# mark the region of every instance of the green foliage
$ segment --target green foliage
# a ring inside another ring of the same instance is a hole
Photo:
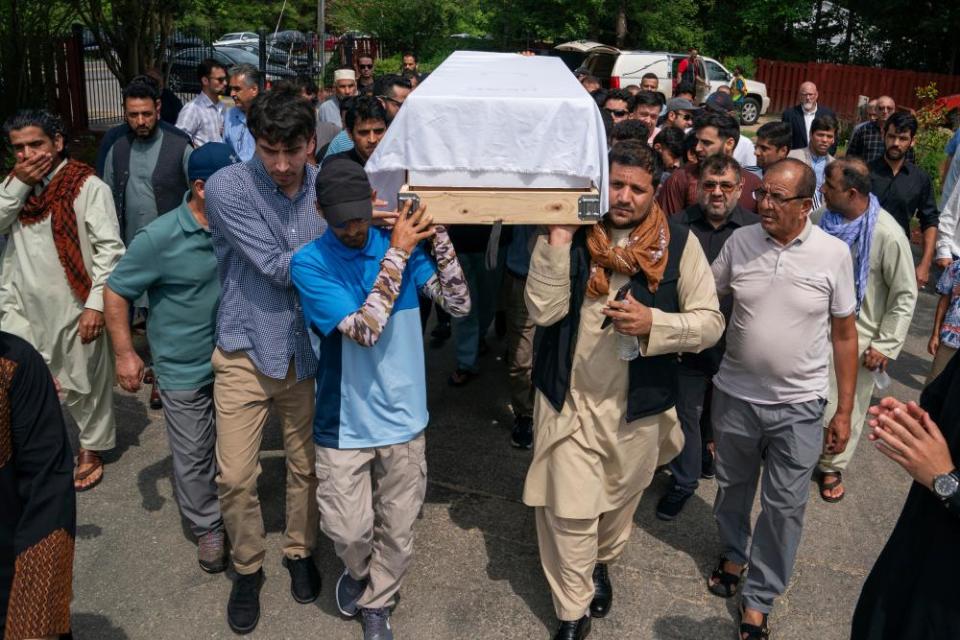
[[[378,35],[385,50],[395,52],[410,48],[426,56],[444,48],[445,40],[459,23],[461,11],[460,5],[452,0],[373,0],[336,2],[330,13],[329,23],[340,31],[355,29]]]
[[[744,77],[750,79],[754,78],[756,73],[756,59],[751,56],[737,55],[725,56],[721,59],[722,64],[729,69],[732,74],[734,68],[738,66],[742,67],[744,71]]]
[[[935,81],[925,86],[917,87],[915,91],[917,97],[921,102],[921,106],[916,113],[919,126],[915,142],[915,152],[917,165],[931,176],[938,201],[942,187],[940,176],[940,166],[946,158],[945,146],[952,135],[951,131],[940,126],[942,115],[933,106],[939,93]]]

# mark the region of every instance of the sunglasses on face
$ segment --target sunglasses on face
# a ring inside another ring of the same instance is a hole
[[[724,181],[706,180],[701,183],[705,192],[713,192],[718,186],[723,194],[729,194],[739,186],[738,183]]]
[[[360,69],[372,69],[374,65],[372,64],[362,64],[358,65]]]
[[[630,111],[624,110],[603,109],[613,116],[618,117],[624,117],[628,115]]]

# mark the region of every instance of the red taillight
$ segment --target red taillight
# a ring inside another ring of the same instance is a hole
[[[620,76],[611,76],[609,84],[609,89],[620,89],[621,87],[620,80]]]

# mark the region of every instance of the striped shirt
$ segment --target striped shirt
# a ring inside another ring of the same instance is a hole
[[[301,305],[290,276],[290,262],[297,249],[321,235],[326,229],[326,222],[317,214],[315,184],[318,168],[307,164],[302,186],[292,198],[287,196],[270,177],[259,158],[255,156],[250,161],[229,166],[217,172],[206,183],[206,205],[222,289],[217,321],[217,346],[227,352],[245,351],[263,375],[282,380],[287,374],[291,358],[295,360],[298,381],[315,376],[317,362],[305,325]]]
[[[208,142],[222,142],[223,138],[225,107],[219,100],[215,103],[205,94],[201,92],[183,107],[177,119],[176,126],[190,136],[193,145],[196,149]]]

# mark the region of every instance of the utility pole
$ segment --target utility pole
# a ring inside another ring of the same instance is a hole
[[[325,76],[326,59],[325,50],[326,33],[325,32],[325,0],[317,0],[317,31],[319,39],[319,48],[320,66],[321,72],[319,86],[323,88]]]

